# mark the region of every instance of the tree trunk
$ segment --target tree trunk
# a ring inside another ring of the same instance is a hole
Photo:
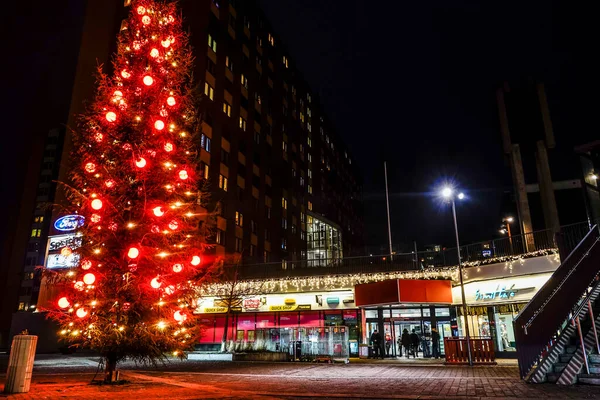
[[[225,316],[224,330],[222,338],[221,351],[222,352],[226,352],[227,346],[228,327],[229,317],[229,308]]]
[[[111,352],[106,355],[105,360],[105,370],[104,383],[114,383],[116,380],[116,375],[117,357],[116,353]]]

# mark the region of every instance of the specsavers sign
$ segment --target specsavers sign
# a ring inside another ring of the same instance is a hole
[[[465,284],[465,297],[468,305],[477,305],[507,303],[522,302],[529,301],[546,282],[550,277],[552,273],[543,273],[534,275],[506,278],[508,279],[496,279]],[[456,286],[452,290],[454,304],[458,304],[462,303],[461,292],[460,286]]]

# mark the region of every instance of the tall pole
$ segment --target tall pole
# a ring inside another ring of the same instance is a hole
[[[384,162],[384,174],[385,178],[386,196],[387,213],[388,225],[389,247],[390,260],[393,260],[392,241],[391,231],[390,214],[389,197],[388,188],[387,173],[387,169],[386,162]]]
[[[470,366],[474,365],[473,364],[470,337],[468,320],[466,299],[464,287],[463,276],[463,269],[461,259],[459,238],[456,213],[455,202],[454,198],[452,198],[452,207],[454,224],[456,239],[458,258],[459,272],[460,282],[462,301],[462,305],[464,322],[465,330],[465,336],[467,344],[468,360]]]

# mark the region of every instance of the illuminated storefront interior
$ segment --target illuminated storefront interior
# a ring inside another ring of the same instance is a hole
[[[334,261],[343,257],[342,244],[342,233],[338,226],[321,217],[310,214],[307,217],[307,258],[309,266],[324,266],[331,265]]]

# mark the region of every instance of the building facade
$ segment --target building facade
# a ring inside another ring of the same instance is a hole
[[[306,260],[310,265],[320,266],[360,248],[363,243],[362,194],[356,164],[324,113],[317,98],[294,65],[293,60],[254,1],[181,0],[180,4],[195,56],[195,76],[199,91],[198,109],[201,117],[201,133],[198,144],[201,173],[211,194],[208,212],[216,212],[215,252],[220,255],[240,254],[245,263],[273,263],[273,268],[285,268],[288,261]],[[55,223],[66,215],[64,194],[56,182],[68,182],[72,144],[68,129],[52,131],[48,137],[34,211],[21,225],[32,226],[26,252],[17,262],[22,273],[18,299],[13,299],[12,334],[31,323],[31,317],[22,314],[37,310],[40,279],[36,266],[60,267],[64,262],[54,248],[65,240],[65,231],[56,228]],[[110,56],[116,49],[116,37],[130,10],[131,0],[88,0],[85,13],[71,99],[65,113],[66,127],[77,127],[77,116],[83,112],[85,103],[92,100],[95,92],[95,74],[98,63],[105,64],[104,73],[110,73]]]

